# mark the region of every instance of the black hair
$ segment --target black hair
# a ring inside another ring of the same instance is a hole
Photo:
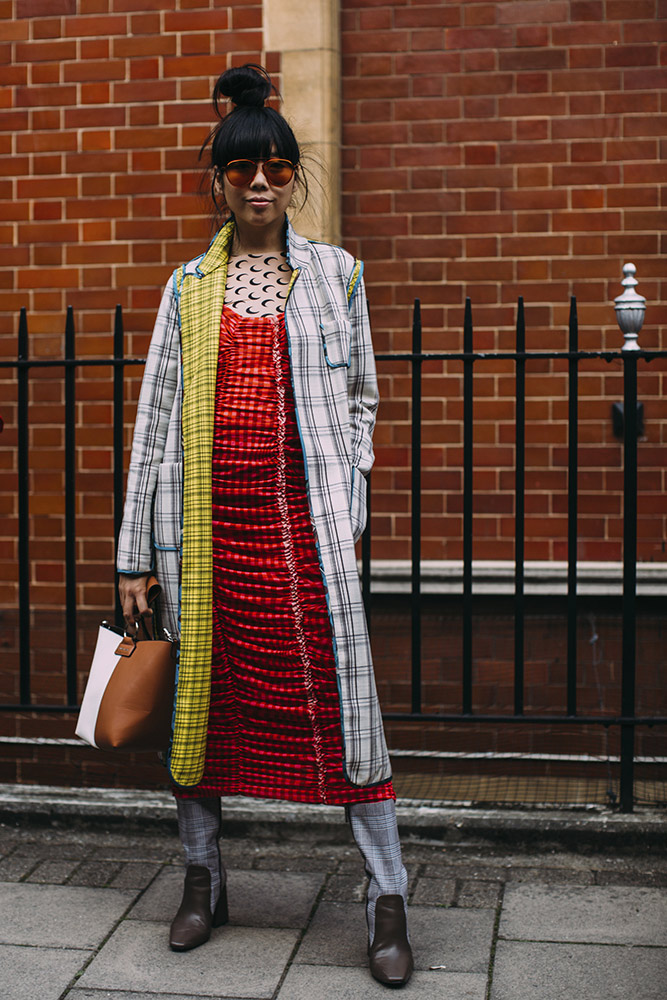
[[[301,152],[294,133],[285,118],[273,108],[264,104],[272,92],[279,95],[264,67],[250,63],[227,70],[219,77],[213,90],[212,101],[219,122],[211,131],[200,149],[200,160],[209,146],[210,193],[218,216],[224,214],[224,206],[220,205],[216,196],[216,189],[223,170],[231,160],[245,158],[266,158],[273,155],[290,160],[295,166],[301,164]],[[307,182],[301,167],[296,175],[297,182],[303,189],[303,205],[308,195]],[[229,98],[234,106],[227,114],[220,109],[224,98]]]

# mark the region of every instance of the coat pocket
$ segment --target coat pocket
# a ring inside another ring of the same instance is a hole
[[[182,462],[164,463],[159,466],[153,513],[153,543],[156,550],[179,550],[181,546],[182,518],[182,485],[183,477]]]
[[[360,538],[366,526],[367,516],[367,481],[364,475],[357,469],[353,466],[352,471],[351,493],[350,506],[350,517],[354,543]]]
[[[323,351],[327,365],[332,368],[349,367],[350,363],[350,333],[342,328],[340,324],[331,320],[320,323]]]

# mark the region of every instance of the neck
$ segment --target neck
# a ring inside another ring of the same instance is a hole
[[[235,220],[235,228],[231,251],[233,255],[245,253],[270,253],[281,252],[285,250],[285,229],[286,221],[284,217],[264,227],[249,227]]]

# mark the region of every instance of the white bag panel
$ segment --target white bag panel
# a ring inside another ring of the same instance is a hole
[[[120,658],[114,654],[121,641],[121,636],[107,628],[100,626],[98,630],[98,637],[75,732],[77,736],[92,746],[97,747],[94,737],[100,704],[108,683]]]

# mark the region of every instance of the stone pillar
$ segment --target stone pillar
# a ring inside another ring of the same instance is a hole
[[[305,165],[308,172],[310,189],[308,203],[302,212],[291,214],[296,229],[305,236],[339,244],[341,227],[340,147],[341,135],[340,108],[340,0],[264,0],[264,51],[281,53],[283,113],[292,126],[299,141],[305,148]]]

